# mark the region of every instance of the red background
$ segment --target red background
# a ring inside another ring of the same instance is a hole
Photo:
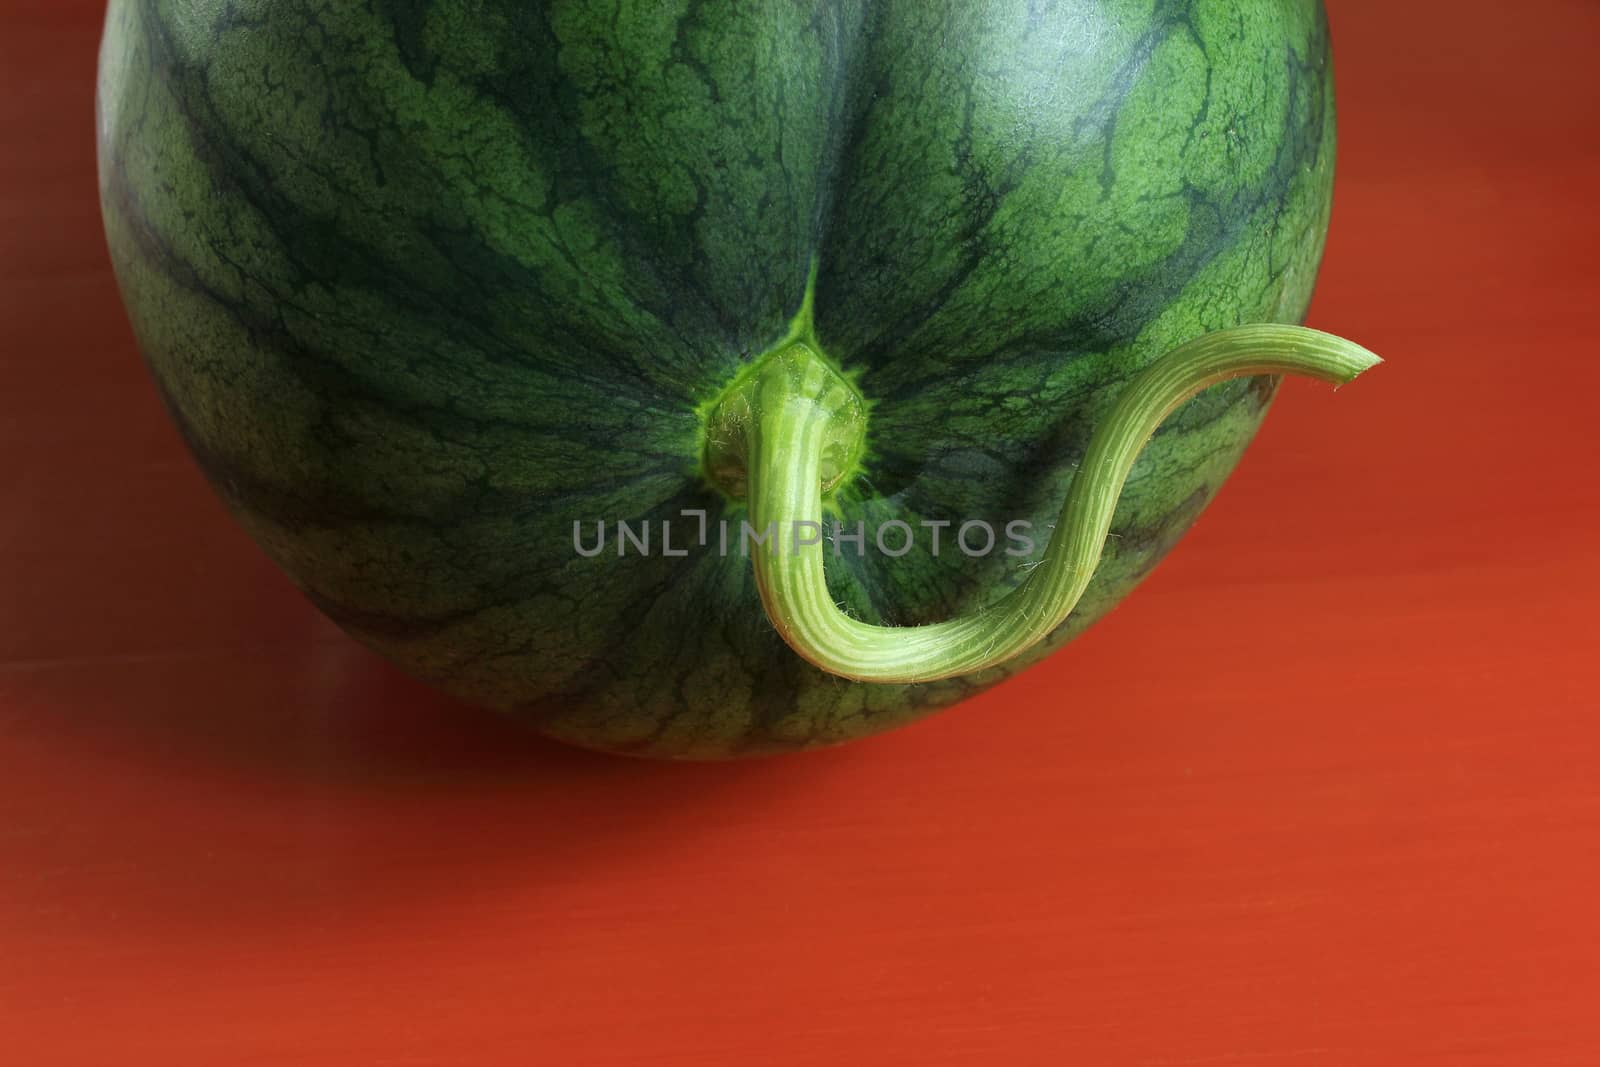
[[[1595,300],[1600,272],[1600,7],[1591,0],[1342,0],[1332,11],[1343,109],[1335,225],[1312,321],[1369,344],[1390,362],[1341,394],[1292,382],[1220,502],[1133,600],[1052,662],[922,726],[836,751],[741,765],[644,765],[568,751],[426,692],[353,645],[313,612],[225,517],[164,420],[123,321],[98,230],[90,104],[100,5],[83,0],[7,2],[0,46],[0,962],[0,1059],[19,1064],[1137,1064],[1600,1064],[1600,730],[1595,610],[1600,574]]]

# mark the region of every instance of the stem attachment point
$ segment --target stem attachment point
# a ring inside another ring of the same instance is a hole
[[[803,409],[803,422],[814,425],[819,497],[828,495],[857,470],[865,450],[867,406],[858,389],[804,340],[792,340],[767,353],[743,370],[710,409],[705,425],[705,477],[735,501],[748,498],[750,462],[764,439],[771,448],[771,434],[779,430],[779,416],[792,405]]]

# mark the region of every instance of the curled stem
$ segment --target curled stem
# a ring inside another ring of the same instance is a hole
[[[888,683],[924,682],[971,673],[1003,663],[1044,639],[1067,619],[1096,570],[1121,491],[1137,456],[1162,421],[1187,399],[1215,383],[1243,376],[1294,374],[1343,385],[1380,361],[1372,353],[1342,338],[1300,327],[1271,324],[1236,327],[1202,336],[1167,353],[1133,379],[1094,434],[1072,482],[1044,558],[1014,590],[993,604],[949,621],[906,627],[872,625],[846,615],[832,601],[824,576],[825,551],[820,537],[800,536],[799,530],[819,530],[823,493],[836,483],[865,421],[858,393],[806,344],[798,341],[771,354],[745,385],[718,441],[726,453],[736,453],[755,528],[776,531],[765,549],[751,553],[765,611],[783,638],[797,653],[821,669],[855,680]]]

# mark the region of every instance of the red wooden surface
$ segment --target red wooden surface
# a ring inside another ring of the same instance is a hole
[[[1313,322],[1363,340],[1390,363],[1340,395],[1292,383],[1221,501],[1138,595],[1053,662],[925,725],[839,751],[744,765],[648,766],[566,751],[426,692],[351,644],[312,611],[224,516],[168,428],[131,345],[98,236],[90,115],[98,10],[88,0],[12,0],[0,31],[0,875],[0,1061],[19,1064],[1137,1064],[1600,1064],[1600,712],[1594,603],[1600,590],[1600,355],[1594,343],[1600,187],[1600,7],[1591,0],[1342,0],[1333,12],[1342,99],[1342,156],[1335,224]]]

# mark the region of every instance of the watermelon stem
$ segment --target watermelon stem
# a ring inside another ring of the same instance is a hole
[[[773,532],[763,548],[752,552],[756,580],[766,612],[783,639],[814,666],[846,678],[881,683],[918,683],[963,675],[999,665],[1041,641],[1068,618],[1097,568],[1120,493],[1138,454],[1164,419],[1193,395],[1225,379],[1261,375],[1296,374],[1342,385],[1381,361],[1353,342],[1303,327],[1267,324],[1242,326],[1205,335],[1168,352],[1132,380],[1094,434],[1074,478],[1043,559],[1016,588],[992,605],[948,621],[905,627],[873,625],[851,617],[834,604],[825,580],[821,525],[823,498],[851,468],[864,440],[865,410],[859,392],[804,342],[795,342],[770,354],[720,406],[707,466],[735,469],[748,497],[754,529]]]

